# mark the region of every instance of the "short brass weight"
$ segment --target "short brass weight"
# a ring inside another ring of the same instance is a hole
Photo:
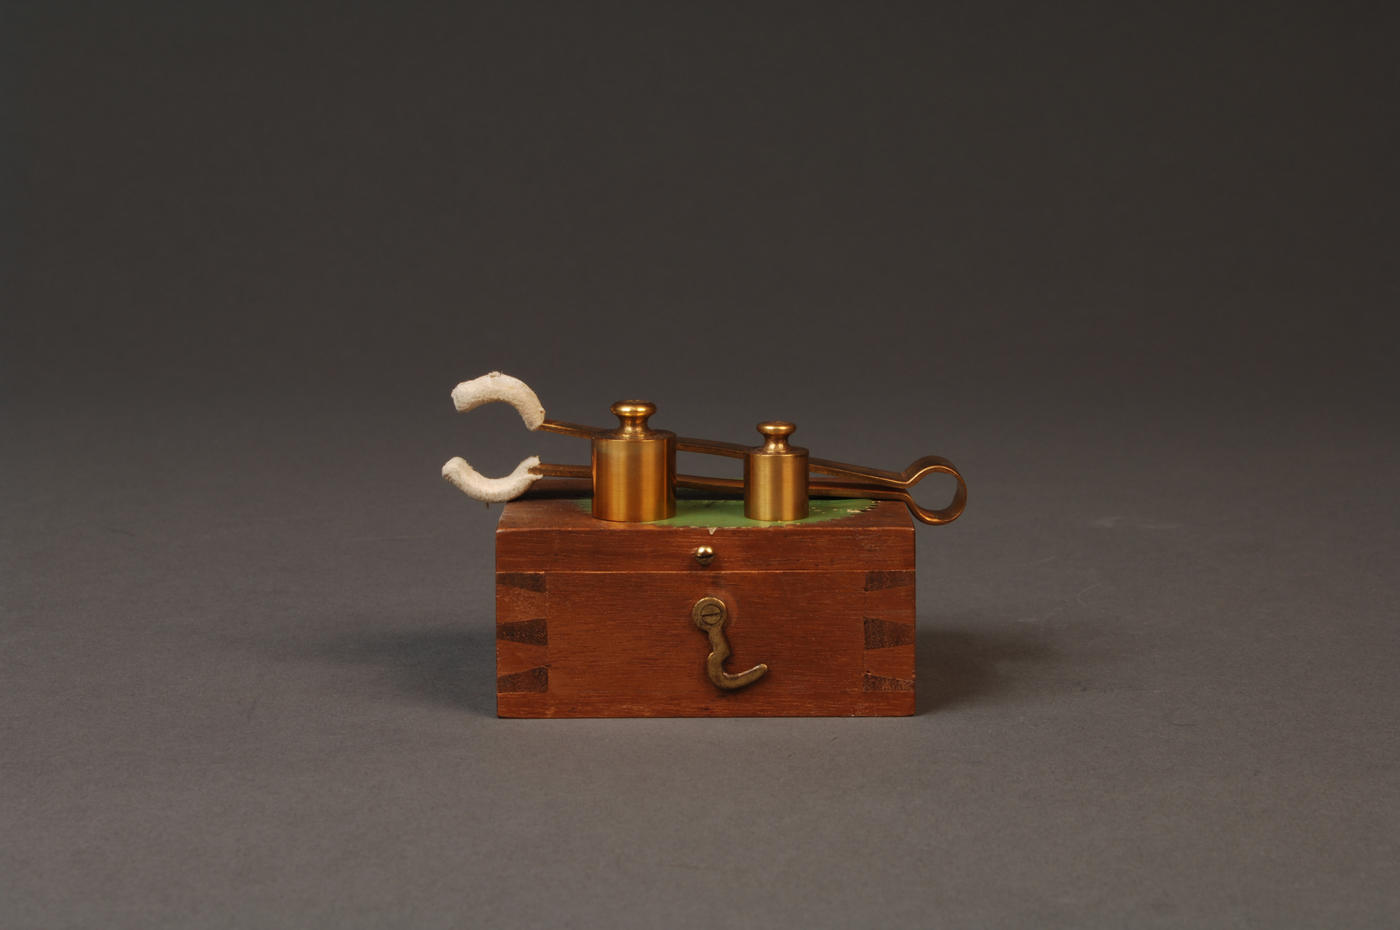
[[[724,670],[724,662],[731,656],[731,650],[723,630],[729,615],[725,604],[719,597],[707,596],[699,599],[692,608],[692,618],[696,626],[708,636],[711,651],[706,661],[706,672],[711,682],[722,690],[737,690],[755,682],[768,672],[768,665],[761,663],[741,673],[731,674]]]
[[[483,476],[458,456],[442,467],[442,476],[472,498],[487,502],[504,502],[520,496],[543,476],[592,480],[594,515],[605,520],[647,522],[673,515],[675,488],[697,490],[724,497],[746,496],[746,513],[769,514],[751,518],[774,521],[799,519],[797,497],[810,497],[897,500],[903,502],[917,521],[935,525],[952,522],[964,512],[967,496],[966,482],[953,464],[940,456],[926,456],[897,472],[815,458],[785,444],[792,424],[774,420],[759,426],[767,441],[757,449],[730,442],[676,436],[664,430],[654,430],[646,423],[656,408],[647,402],[623,401],[612,406],[622,424],[616,429],[605,429],[548,419],[536,393],[520,380],[497,371],[456,385],[451,394],[455,408],[462,413],[492,401],[512,404],[528,428],[592,440],[594,452],[591,466],[543,463],[534,455],[521,462],[511,474],[497,479]],[[745,480],[675,474],[675,451],[743,458],[749,477],[761,472],[766,478],[748,483],[770,489],[756,493],[751,512]],[[929,474],[948,474],[957,481],[952,502],[942,509],[924,509],[914,500],[910,489]],[[805,461],[805,495],[798,495],[798,460]],[[814,482],[812,473],[830,477]]]
[[[804,519],[808,514],[809,455],[806,449],[788,446],[788,438],[795,428],[793,423],[782,421],[766,421],[756,427],[766,441],[762,446],[749,450],[744,459],[744,492],[745,514],[748,518],[761,521],[794,521]]]

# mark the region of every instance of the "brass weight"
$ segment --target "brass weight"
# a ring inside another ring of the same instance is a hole
[[[808,487],[809,467],[808,452],[805,448],[791,447],[787,444],[788,436],[796,429],[793,423],[781,421],[768,421],[758,424],[758,430],[766,439],[764,445],[749,450],[745,456],[744,479],[745,515],[751,519],[763,521],[794,521],[808,516]]]
[[[647,420],[656,410],[651,402],[630,400],[614,403],[610,409],[620,420],[618,430],[592,437],[593,517],[614,522],[649,522],[669,518],[675,515],[676,436],[673,432],[648,428]]]

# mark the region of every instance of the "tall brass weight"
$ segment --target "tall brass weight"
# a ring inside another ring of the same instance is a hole
[[[655,411],[655,405],[645,401],[619,401],[609,408],[621,421],[617,431],[592,437],[593,517],[614,522],[649,522],[672,517],[675,513],[676,437],[673,432],[651,429],[646,422]]]

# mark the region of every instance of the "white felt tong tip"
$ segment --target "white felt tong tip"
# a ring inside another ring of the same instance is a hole
[[[521,462],[511,474],[500,478],[489,478],[480,474],[460,457],[454,457],[443,466],[442,474],[445,479],[472,498],[487,503],[508,501],[521,496],[540,476],[529,471],[540,463],[538,456],[531,456]]]
[[[458,412],[466,412],[484,404],[492,402],[507,402],[516,409],[529,431],[537,430],[545,419],[545,411],[534,391],[518,379],[500,372],[491,372],[485,375],[458,384],[450,394]]]

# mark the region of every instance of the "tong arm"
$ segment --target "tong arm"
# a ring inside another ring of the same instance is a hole
[[[874,468],[809,457],[808,472],[850,480],[849,483],[835,482],[809,482],[809,494],[813,496],[836,496],[856,494],[875,499],[891,499],[904,501],[914,516],[922,522],[933,525],[953,522],[965,509],[967,489],[963,478],[952,463],[940,456],[926,456],[917,460],[901,472]],[[933,472],[953,475],[958,485],[953,499],[947,507],[937,510],[923,508],[915,502],[908,490]],[[677,449],[682,451],[742,458],[751,450],[743,445],[715,440],[682,437],[677,439]],[[698,479],[711,484],[702,485],[682,483],[681,479],[695,476],[678,476],[678,486],[706,490],[742,490],[742,483],[727,479]]]
[[[809,483],[808,494],[813,497],[834,498],[866,498],[880,500],[895,500],[904,503],[913,517],[923,523],[933,525],[945,524],[957,519],[965,508],[967,492],[964,480],[951,464],[939,458],[937,467],[927,466],[917,477],[936,471],[953,475],[957,481],[957,489],[950,504],[945,508],[933,510],[921,507],[906,488],[855,481],[822,481]],[[742,497],[744,486],[742,479],[676,474],[676,487]],[[536,476],[592,480],[591,466],[540,463],[531,470]],[[939,457],[928,457],[921,462]]]
[[[686,437],[677,437],[677,451],[721,456],[743,459],[751,449],[741,444],[721,441]]]

